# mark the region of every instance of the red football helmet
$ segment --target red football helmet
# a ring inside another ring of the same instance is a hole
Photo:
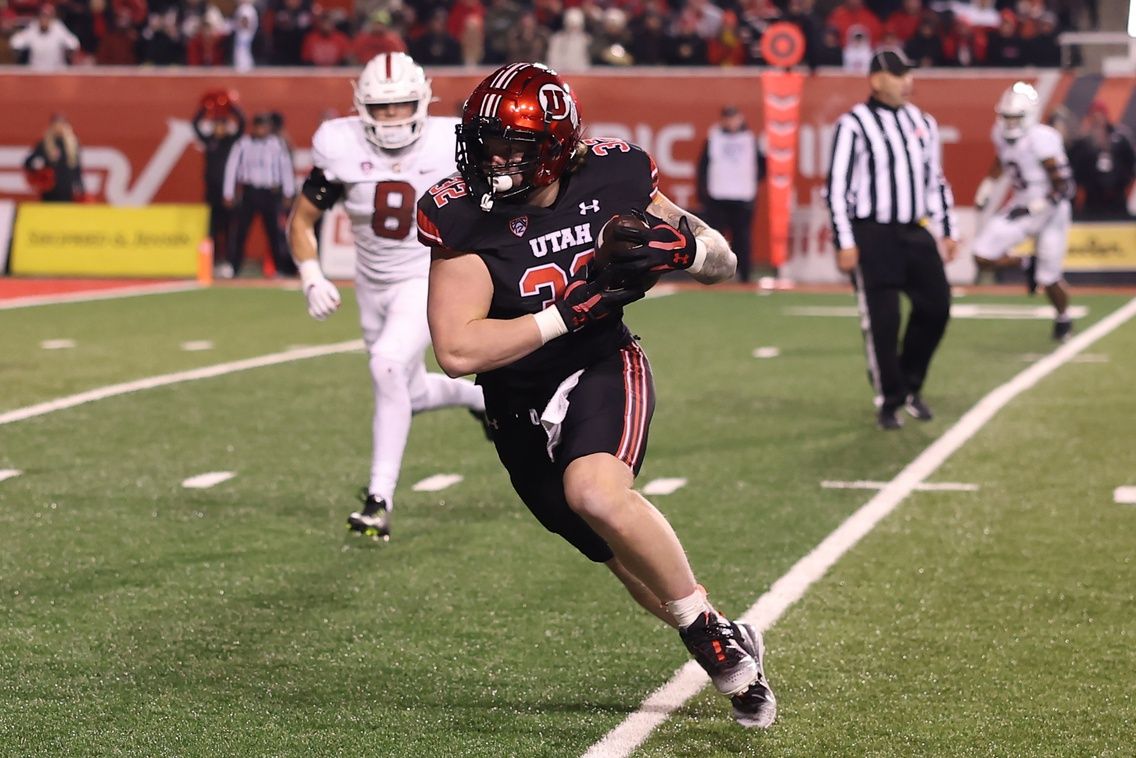
[[[457,128],[456,158],[458,169],[483,210],[490,211],[496,199],[521,199],[537,187],[549,185],[559,179],[580,139],[581,128],[577,101],[568,84],[552,70],[540,63],[513,63],[500,68],[477,85],[465,103],[461,123]]]

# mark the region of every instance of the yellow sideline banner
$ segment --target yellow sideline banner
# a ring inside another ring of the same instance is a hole
[[[1123,271],[1136,270],[1136,222],[1078,222],[1071,226],[1068,238],[1068,249],[1064,268],[1069,271]]]
[[[208,232],[208,208],[203,204],[169,204],[134,208],[92,204],[22,203],[18,208],[12,242],[11,270],[13,274],[34,275],[146,277],[194,277],[197,273],[198,245]]]

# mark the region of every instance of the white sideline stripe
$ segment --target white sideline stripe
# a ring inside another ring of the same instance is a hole
[[[188,283],[171,283],[144,285],[130,285],[118,288],[100,290],[92,292],[78,292],[55,295],[42,295],[11,298],[0,301],[0,310],[49,305],[102,300],[188,291],[200,288],[196,282]]]
[[[1136,504],[1136,486],[1122,486],[1116,488],[1113,493],[1114,501],[1119,504]],[[4,478],[0,475],[0,479]],[[6,472],[0,472],[1,474]]]
[[[22,470],[10,469],[0,469],[0,482],[4,481],[8,479],[14,478],[22,474]]]
[[[196,489],[206,489],[233,478],[236,476],[235,472],[227,471],[219,471],[215,472],[208,472],[191,477],[186,479],[181,483],[183,488]]]
[[[956,303],[951,306],[951,317],[959,319],[1030,320],[1051,320],[1056,316],[1052,306],[979,304],[973,303]],[[824,317],[851,317],[860,315],[857,307],[847,306],[794,306],[783,309],[784,315]],[[1088,308],[1084,306],[1070,306],[1067,311],[1072,319],[1082,318],[1088,314]]]
[[[1136,299],[1133,299],[1007,382],[991,391],[909,464],[890,482],[780,578],[741,617],[763,631],[767,630],[836,562],[897,507],[908,494],[972,437],[1009,402],[1036,384],[1081,351],[1136,316]],[[695,662],[690,661],[675,673],[668,682],[650,695],[637,710],[587,751],[584,758],[625,758],[639,746],[653,730],[708,683],[708,677]]]
[[[180,350],[191,352],[212,350],[215,344],[210,340],[193,340],[180,343]]]
[[[780,349],[772,346],[768,346],[764,347],[759,347],[753,350],[752,354],[754,358],[765,359],[774,358],[780,356]]]
[[[880,490],[887,486],[888,482],[864,480],[845,481],[823,480],[821,484],[822,488],[831,489],[865,489]],[[945,482],[943,483],[922,483],[913,488],[922,491],[979,491],[979,485],[970,483],[959,483]]]
[[[1069,362],[1083,364],[1102,364],[1111,362],[1109,354],[1095,353],[1085,353],[1075,357]],[[1022,355],[1022,360],[1026,362],[1033,362],[1042,358],[1047,354],[1037,353],[1028,353]]]
[[[682,478],[658,478],[647,483],[642,489],[642,493],[646,495],[669,495],[686,485],[688,479]]]
[[[460,475],[454,474],[436,474],[420,481],[412,486],[412,491],[433,492],[440,491],[461,482],[464,478]]]
[[[76,346],[75,340],[66,338],[61,338],[57,339],[42,340],[40,344],[41,349],[48,350],[70,349]]]
[[[0,425],[16,422],[112,397],[184,382],[206,379],[246,370],[363,349],[363,340],[350,341],[285,351],[186,371],[155,376],[103,387],[10,411],[0,414]]]

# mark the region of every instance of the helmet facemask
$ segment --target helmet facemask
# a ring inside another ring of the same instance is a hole
[[[521,201],[538,187],[550,184],[556,179],[545,168],[560,152],[562,145],[549,134],[531,130],[504,127],[497,118],[479,118],[457,127],[456,161],[459,170],[475,197],[479,198],[483,208],[489,210],[495,200]]]
[[[999,126],[1002,137],[1011,144],[1021,138],[1036,120],[1039,106],[1039,96],[1032,86],[1024,82],[1017,82],[1004,92],[999,101],[996,111],[999,121]]]
[[[409,146],[423,134],[428,115],[428,110],[432,95],[430,84],[421,68],[403,53],[377,55],[364,69],[358,81],[353,83],[355,107],[363,124],[366,137],[377,148],[395,150]],[[368,106],[390,105],[398,103],[413,103],[413,110],[409,116],[395,119],[375,118]]]

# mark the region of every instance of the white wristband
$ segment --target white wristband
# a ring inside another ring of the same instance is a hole
[[[707,245],[704,241],[696,237],[696,250],[694,260],[690,267],[686,270],[691,274],[696,274],[700,273],[708,257]]]
[[[318,260],[314,259],[309,259],[300,262],[298,268],[301,279],[302,285],[305,290],[311,284],[315,282],[326,278],[322,271]]]
[[[568,329],[557,308],[553,305],[533,315],[541,336],[542,345],[556,338],[568,334]]]

